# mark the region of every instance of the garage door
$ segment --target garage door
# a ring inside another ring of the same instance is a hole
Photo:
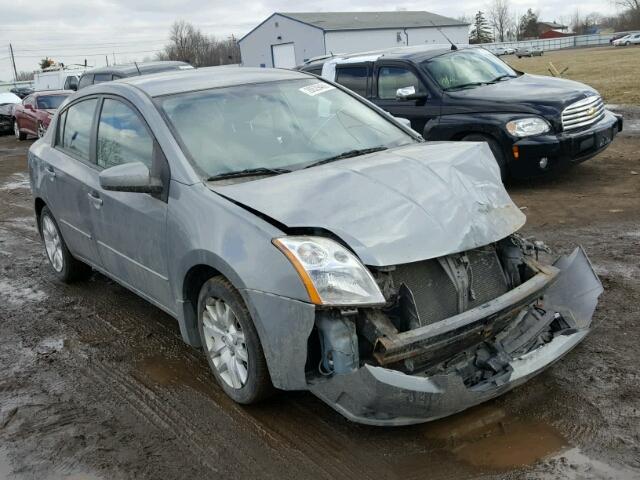
[[[274,67],[277,68],[294,68],[296,65],[295,52],[295,48],[293,43],[286,44],[272,45],[272,51]]]

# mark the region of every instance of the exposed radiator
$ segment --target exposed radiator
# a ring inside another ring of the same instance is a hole
[[[459,255],[452,255],[459,266],[458,273],[466,277],[467,291],[461,293],[439,260],[435,259],[400,265],[391,273],[394,285],[397,289],[404,283],[412,292],[421,324],[426,325],[443,320],[461,312],[460,303],[466,306],[461,310],[465,310],[478,306],[507,292],[508,286],[496,252],[493,247],[483,247],[465,252],[468,262],[468,266],[464,267],[463,257]],[[464,302],[459,301],[460,294],[466,298]]]

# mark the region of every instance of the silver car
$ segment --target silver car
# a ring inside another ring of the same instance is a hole
[[[184,341],[203,350],[218,383],[233,400],[247,404],[263,399],[275,390],[309,390],[352,421],[378,425],[412,424],[443,417],[494,397],[531,378],[572,349],[587,335],[602,287],[581,248],[551,264],[542,260],[544,246],[517,234],[526,218],[504,190],[497,165],[486,143],[430,143],[364,99],[338,85],[301,72],[225,67],[154,75],[94,85],[71,96],[59,110],[45,136],[29,149],[29,170],[38,224],[52,269],[63,282],[86,278],[95,268],[177,318]]]

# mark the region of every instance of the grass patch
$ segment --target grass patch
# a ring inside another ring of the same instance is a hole
[[[567,67],[567,71],[563,74],[563,78],[579,81],[589,85],[598,90],[607,103],[626,104],[640,104],[640,47],[634,46],[627,47],[598,47],[544,52],[542,57],[523,58],[519,59],[513,55],[502,57],[508,64],[521,71],[533,74],[550,75],[548,70],[550,61],[560,71]]]

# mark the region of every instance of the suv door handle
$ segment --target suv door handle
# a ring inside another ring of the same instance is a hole
[[[96,209],[100,209],[103,203],[103,201],[96,192],[89,192],[87,195],[89,199],[93,204],[93,205]]]
[[[56,176],[56,174],[52,166],[46,166],[45,169],[46,174],[49,176],[51,181],[53,181]]]

